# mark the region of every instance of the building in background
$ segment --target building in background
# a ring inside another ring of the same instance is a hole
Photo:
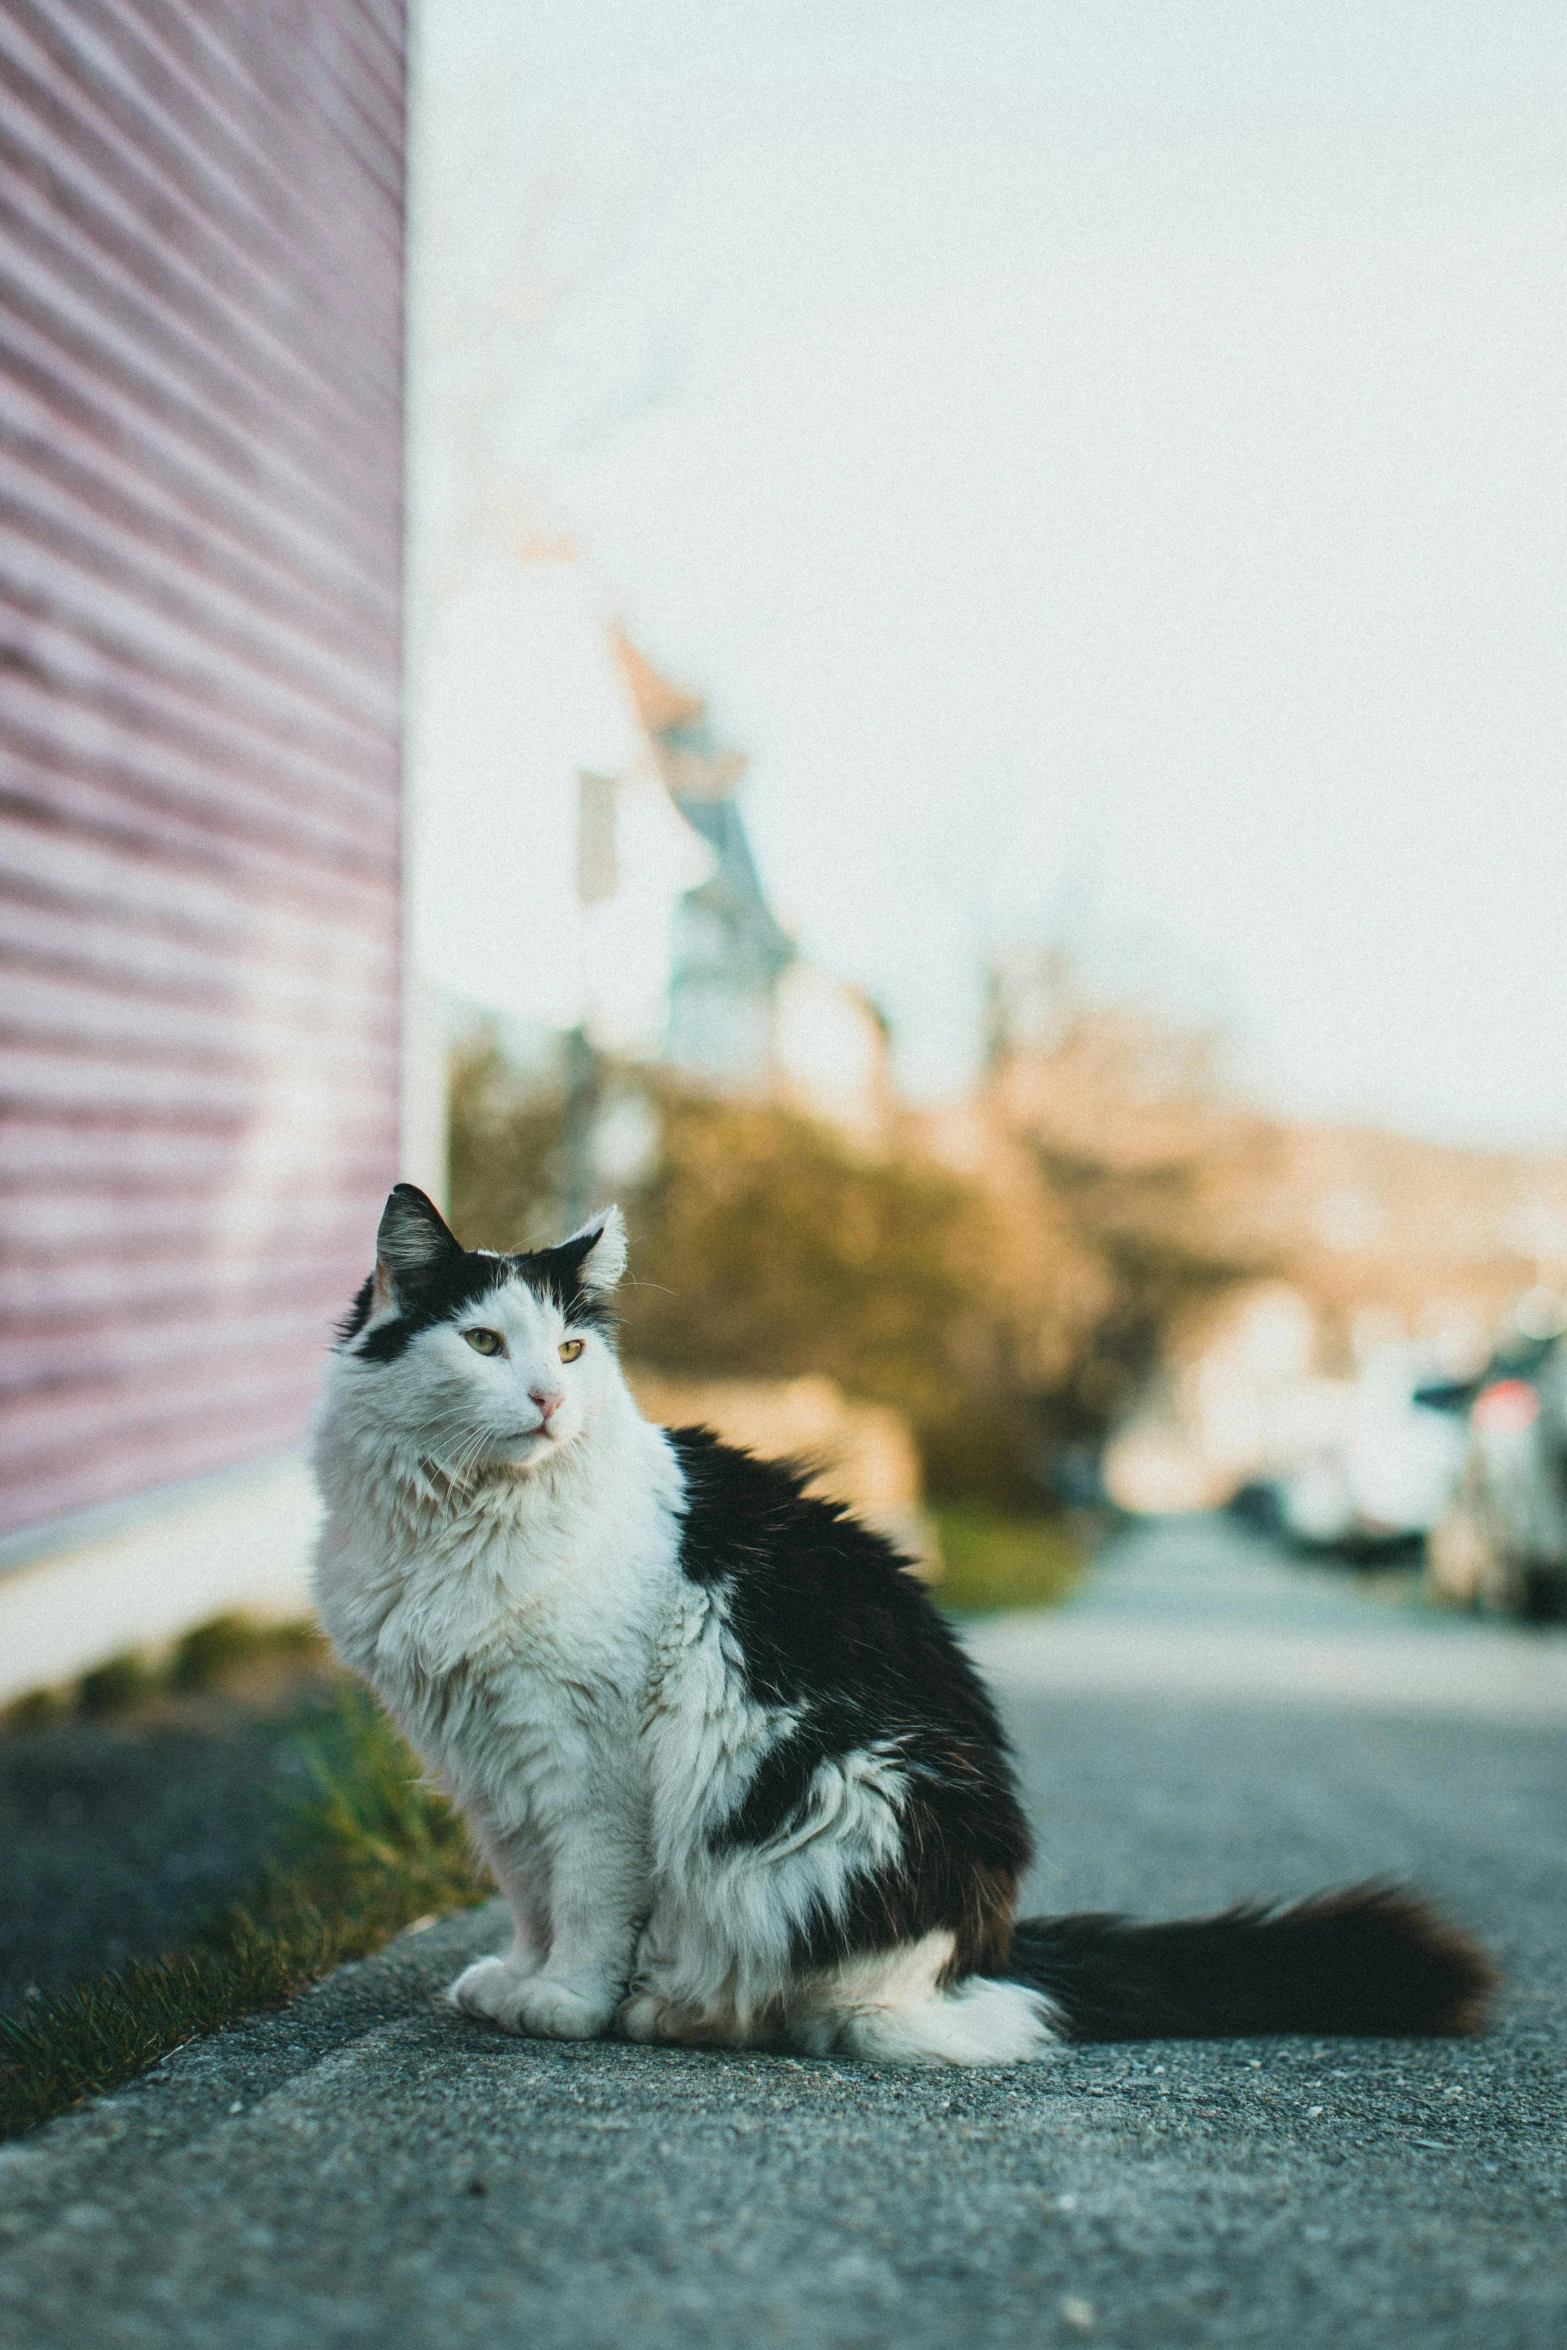
[[[795,957],[777,987],[774,1016],[774,1089],[800,1109],[834,1123],[865,1147],[878,1147],[897,1132],[899,1105],[891,1064],[891,1029],[885,1013],[864,990],[829,973],[805,956]]]
[[[420,978],[442,1002],[448,1026],[459,1030],[477,1015],[498,1023],[514,1054],[525,1061],[579,1030],[603,1053],[634,1058],[656,1058],[667,1033],[672,928],[683,896],[713,872],[714,853],[673,804],[626,682],[596,590],[567,544],[484,551],[434,617],[414,717],[413,959]]]
[[[300,1598],[310,1503],[296,1456],[331,1324],[362,1277],[379,1203],[399,1164],[404,33],[401,0],[303,0],[274,10],[42,0],[0,21],[0,312],[5,520],[0,549],[0,950],[4,956],[0,1507],[0,1687],[52,1677],[229,1604]]]
[[[511,549],[482,549],[435,615],[415,721],[414,958],[450,1034],[486,1023],[524,1067],[561,1069],[570,1101],[590,1101],[583,1056],[661,1063],[723,1090],[779,1093],[869,1139],[884,1128],[890,1103],[887,1023],[863,994],[800,958],[767,899],[739,804],[747,757],[715,739],[703,700],[669,681],[606,612],[569,539],[528,536]],[[582,1205],[587,1177],[568,1184],[573,1206]]]
[[[617,633],[616,650],[670,799],[714,853],[710,874],[683,893],[675,913],[669,983],[668,1056],[676,1067],[711,1082],[752,1089],[768,1085],[775,1070],[777,990],[796,952],[766,900],[736,794],[748,762],[744,754],[715,740],[704,701],[670,686],[626,637]]]

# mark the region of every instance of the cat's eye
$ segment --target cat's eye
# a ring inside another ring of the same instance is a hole
[[[504,1340],[499,1332],[486,1328],[473,1328],[462,1332],[465,1340],[473,1350],[483,1356],[490,1357],[504,1352]]]
[[[569,1363],[576,1360],[583,1353],[585,1341],[580,1339],[568,1339],[560,1345],[559,1353],[561,1361]]]

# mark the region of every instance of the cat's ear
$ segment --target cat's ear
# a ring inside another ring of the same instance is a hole
[[[618,1206],[610,1206],[561,1243],[550,1253],[565,1258],[572,1268],[578,1287],[585,1292],[602,1293],[614,1289],[624,1272],[627,1259],[627,1246],[623,1216]]]
[[[443,1262],[463,1251],[431,1200],[417,1187],[401,1182],[390,1193],[378,1227],[374,1301],[375,1310],[420,1288]]]

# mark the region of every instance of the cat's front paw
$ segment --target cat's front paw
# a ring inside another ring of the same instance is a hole
[[[521,1974],[510,1961],[492,1957],[473,1962],[449,1987],[445,1999],[457,2009],[513,2033],[558,2039],[594,2039],[607,2032],[615,2016],[614,1993],[580,1988],[535,1973]]]
[[[519,2020],[519,2004],[526,1980],[501,1958],[492,1956],[472,1963],[450,1985],[445,1995],[448,2004],[465,2013],[515,2033],[527,2029]]]
[[[535,2036],[567,2040],[595,2039],[607,2033],[614,2018],[616,2002],[613,1995],[577,1989],[545,1977],[536,1977],[516,1985],[516,2022],[510,2028]]]

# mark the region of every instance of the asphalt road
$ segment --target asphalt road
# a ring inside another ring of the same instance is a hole
[[[977,1643],[999,1674],[1045,1852],[1033,1890],[1038,1907],[1114,1904],[1150,1914],[1388,1872],[1411,1876],[1490,1941],[1509,1977],[1497,2028],[1474,2042],[1175,2044],[1071,2050],[1049,2066],[998,2073],[899,2073],[803,2060],[510,2042],[436,2010],[431,1996],[460,1960],[499,1939],[485,1911],[414,1934],[286,2011],[184,2053],[120,2095],[0,2154],[0,2342],[278,2350],[528,2343],[530,2350],[770,2345],[1120,2344],[1148,2350],[1247,2344],[1540,2350],[1567,2340],[1567,1960],[1563,1956],[1567,1704],[1553,1712],[1567,1651],[1523,1634],[1382,1610],[1208,1528],[1159,1529],[1114,1556],[1082,1600],[1046,1625],[987,1626]],[[1362,1643],[1383,1644],[1380,1678],[1355,1662]],[[1292,1686],[1291,1643],[1310,1664]]]

